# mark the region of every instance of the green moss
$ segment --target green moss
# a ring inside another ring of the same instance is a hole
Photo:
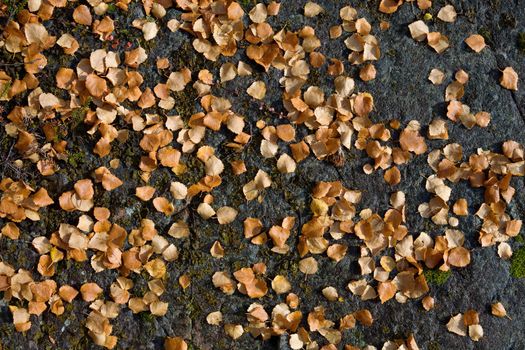
[[[89,104],[91,103],[91,97],[89,97],[84,103],[82,106],[75,109],[71,112],[69,123],[72,130],[76,129],[83,121],[89,108]]]
[[[303,282],[300,283],[300,286],[302,291],[302,295],[305,297],[311,297],[314,292],[314,290],[310,285],[303,281]]]
[[[490,2],[491,8],[495,11],[499,10],[501,7],[501,0],[491,0]]]
[[[427,346],[428,350],[440,350],[440,346],[438,342],[434,341],[430,341]]]
[[[482,36],[485,40],[487,42],[492,42],[492,35],[491,31],[487,28],[486,27],[482,27],[478,30],[478,34]]]
[[[82,152],[78,152],[76,153],[70,154],[68,158],[68,162],[71,166],[76,167],[77,167],[82,163],[84,163],[85,159],[85,154]]]
[[[520,53],[525,54],[525,32],[519,32],[517,38],[517,46]]]
[[[236,261],[231,264],[233,271],[236,271],[241,269],[245,267],[245,264],[241,261]]]
[[[195,102],[197,97],[193,89],[188,88],[182,91],[175,92],[176,98],[177,104],[176,102],[175,108],[180,115],[185,119],[189,119],[190,116],[195,113],[196,108],[196,104]]]
[[[399,52],[395,49],[391,49],[387,51],[386,50],[386,55],[390,56],[391,57],[396,57],[398,53]]]
[[[140,312],[139,315],[142,321],[146,323],[150,323],[154,322],[155,318],[155,316],[149,312],[145,311],[147,312]]]
[[[239,4],[243,7],[244,10],[248,10],[248,11],[258,2],[255,0],[238,0]]]
[[[6,84],[5,85],[3,89],[0,93],[0,99],[6,97],[11,87],[11,83],[9,82]]]
[[[364,334],[360,331],[356,329],[352,329],[354,330],[351,330],[349,337],[351,343],[355,346],[361,347],[365,347],[367,344],[365,340]]]
[[[29,0],[21,0],[23,1],[17,0],[3,0],[2,2],[7,5],[9,17],[12,18],[16,17],[21,10],[25,7],[28,1]]]
[[[521,234],[519,235],[518,235],[514,238],[515,242],[523,244],[524,242],[525,244],[525,239],[523,235]]]
[[[221,240],[226,246],[238,246],[242,243],[241,242],[242,239],[240,234],[230,229],[223,229],[225,230],[221,230],[220,234]]]
[[[117,6],[115,4],[111,3],[109,3],[107,8],[107,12],[112,13],[113,13],[117,11]]]
[[[512,257],[511,264],[510,272],[513,277],[518,278],[525,278],[525,247],[523,247],[514,252],[514,253]]]
[[[451,271],[429,270],[424,270],[424,274],[427,281],[427,283],[433,284],[439,286],[440,286],[446,283],[449,278],[451,274]]]
[[[203,296],[203,298],[210,307],[217,307],[219,304],[219,302],[216,297],[215,291],[211,290],[208,290],[210,291],[204,293]]]
[[[286,276],[287,275],[296,276],[299,271],[299,266],[297,261],[289,260],[284,260],[280,265],[278,271],[278,273]]]
[[[90,342],[92,342],[92,340],[84,335],[81,335],[80,337],[73,340],[73,341],[77,341],[70,347],[70,349],[75,350],[79,350],[89,348]]]
[[[45,333],[40,330],[37,330],[35,334],[33,336],[33,340],[38,343],[43,337],[44,339]]]
[[[312,69],[308,77],[307,84],[313,86],[321,86],[322,84],[322,80],[327,78],[325,77],[327,76],[321,76],[320,70],[316,69]]]

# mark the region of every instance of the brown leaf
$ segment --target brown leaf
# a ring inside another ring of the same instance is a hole
[[[478,34],[474,34],[465,39],[465,43],[474,51],[477,53],[481,52],[485,47],[486,46],[484,37]]]
[[[427,146],[425,142],[423,137],[419,135],[419,132],[415,130],[405,129],[401,133],[399,140],[402,149],[408,151],[412,152],[416,154],[424,154],[427,150]]]
[[[108,90],[107,85],[105,79],[99,77],[95,74],[92,73],[87,76],[86,81],[86,87],[90,94],[95,97],[102,97],[107,91]]]
[[[512,67],[507,67],[502,71],[502,75],[500,79],[500,85],[505,88],[509,90],[513,90],[517,91],[518,89],[518,75]]]
[[[491,305],[491,314],[497,317],[506,317],[507,315],[505,308],[501,302],[496,302]]]
[[[358,321],[365,326],[370,327],[373,323],[373,317],[370,311],[366,309],[362,309],[357,311],[353,314],[356,320]]]
[[[187,350],[188,346],[184,339],[180,337],[167,337],[164,342],[164,350]]]
[[[20,231],[16,224],[12,222],[7,222],[2,228],[0,233],[5,236],[10,238],[10,239],[14,240],[18,239],[20,235]]]
[[[466,248],[462,247],[453,247],[449,252],[447,260],[447,263],[452,266],[459,267],[463,267],[467,266],[470,262],[470,253]]]
[[[381,0],[379,7],[379,11],[383,13],[390,14],[396,12],[401,4],[403,3],[403,0]]]
[[[95,300],[103,291],[96,283],[86,283],[81,286],[80,291],[81,294],[84,301],[91,302]]]
[[[457,15],[455,8],[451,5],[447,5],[442,7],[439,11],[437,15],[437,18],[445,22],[447,22],[451,23],[455,22]]]
[[[86,5],[80,5],[75,8],[75,9],[73,13],[73,18],[75,22],[82,25],[86,25],[88,26],[92,24],[92,16],[89,9]]]
[[[397,291],[397,288],[394,283],[390,282],[380,282],[378,285],[377,291],[382,304],[383,303],[384,303],[392,298],[393,298]]]
[[[74,186],[75,191],[80,199],[84,200],[88,200],[93,198],[94,193],[93,184],[91,180],[89,179],[84,179],[76,182]]]
[[[396,166],[395,166],[385,171],[384,176],[384,180],[390,185],[398,185],[401,179],[401,174],[399,170]]]

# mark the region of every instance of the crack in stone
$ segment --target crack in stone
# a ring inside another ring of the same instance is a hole
[[[511,91],[512,100],[516,106],[517,109],[524,123],[525,123],[525,111],[523,111],[519,104],[517,100],[516,95],[514,91]]]

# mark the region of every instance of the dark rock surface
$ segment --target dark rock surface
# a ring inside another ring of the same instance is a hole
[[[254,142],[241,155],[250,171],[238,177],[225,177],[219,191],[214,191],[216,204],[240,207],[240,214],[232,225],[223,226],[201,219],[195,211],[196,204],[192,203],[175,218],[168,218],[133,197],[134,189],[140,182],[135,171],[139,161],[138,135],[112,150],[110,158],[119,157],[126,165],[115,172],[126,184],[111,193],[97,192],[95,205],[110,206],[117,222],[128,230],[137,226],[141,217],[153,219],[159,232],[166,232],[174,219],[185,219],[191,224],[191,240],[172,240],[182,252],[178,261],[169,264],[168,289],[161,299],[170,303],[168,312],[163,318],[144,314],[134,315],[126,307],[112,322],[119,349],[161,349],[165,336],[183,336],[194,349],[289,349],[286,336],[264,342],[245,334],[235,342],[227,337],[222,328],[208,325],[204,319],[211,311],[222,310],[225,322],[247,323],[245,313],[252,300],[238,293],[227,297],[212,286],[211,276],[215,270],[233,270],[261,261],[267,264],[269,278],[281,273],[291,280],[294,292],[301,297],[301,309],[305,315],[317,305],[325,306],[328,318],[335,320],[352,311],[368,307],[376,322],[370,327],[345,331],[342,343],[382,346],[385,341],[414,335],[421,349],[525,350],[525,280],[511,277],[508,262],[499,258],[495,247],[481,248],[477,240],[481,220],[476,217],[461,218],[459,228],[466,234],[466,248],[472,249],[472,263],[466,268],[453,270],[450,278],[442,285],[430,284],[430,295],[436,299],[436,309],[424,312],[419,299],[400,304],[392,300],[383,305],[376,301],[362,302],[345,288],[349,281],[360,277],[357,263],[359,241],[353,237],[342,239],[350,248],[347,256],[337,264],[323,256],[319,257],[320,273],[305,278],[297,269],[299,257],[296,251],[283,256],[272,253],[269,246],[254,246],[242,237],[242,221],[249,216],[259,217],[267,227],[278,223],[289,214],[298,218],[288,245],[295,246],[301,225],[309,219],[310,192],[316,182],[341,180],[346,187],[363,191],[363,200],[357,209],[370,208],[381,213],[387,208],[390,193],[399,189],[407,194],[407,225],[411,233],[440,234],[443,229],[420,217],[416,207],[428,199],[424,179],[432,173],[423,155],[401,167],[402,183],[393,187],[385,184],[381,172],[365,176],[361,166],[370,161],[363,152],[354,149],[346,153],[346,163],[341,169],[311,157],[300,163],[295,174],[283,175],[276,172],[274,160],[261,160],[258,147],[261,138],[253,123],[262,117],[272,123],[279,123],[278,116],[260,108],[244,91],[254,79],[253,75],[215,86],[212,93],[230,98],[237,113],[246,116],[256,134]],[[430,11],[435,18],[440,7],[450,2],[457,8],[458,20],[452,24],[431,20],[429,27],[448,36],[452,46],[440,56],[424,43],[418,43],[410,37],[407,26],[424,15],[413,2],[405,4],[393,15],[378,14],[378,1],[348,1],[318,0],[327,12],[309,20],[301,14],[305,1],[282,0],[280,15],[268,21],[275,29],[284,26],[295,30],[307,25],[314,27],[323,45],[320,51],[327,56],[343,60],[348,75],[356,77],[357,90],[371,92],[376,105],[372,121],[401,120],[403,125],[414,119],[426,126],[435,117],[445,117],[444,89],[458,69],[468,71],[470,78],[462,101],[475,111],[486,110],[493,116],[489,127],[468,129],[459,124],[448,123],[450,141],[429,141],[431,150],[453,142],[461,143],[466,157],[480,148],[500,151],[502,142],[511,139],[525,144],[525,53],[517,47],[518,34],[525,31],[525,0],[434,1]],[[15,332],[6,301],[0,301],[0,338],[4,349],[95,349],[83,324],[88,311],[88,303],[77,301],[59,317],[47,312],[39,317],[31,316],[32,328],[24,334]],[[352,4],[372,25],[381,45],[382,55],[376,66],[377,78],[367,84],[358,79],[358,69],[345,61],[349,53],[343,42],[347,34],[335,41],[328,38],[328,27],[339,23],[339,8]],[[215,63],[207,61],[193,52],[189,35],[181,32],[171,33],[165,27],[148,50],[150,64],[139,67],[150,88],[161,79],[153,64],[157,57],[169,57],[176,69],[190,64],[193,72],[205,67],[217,75],[224,58]],[[56,206],[44,210],[42,222],[20,224],[23,233],[19,241],[0,239],[0,259],[19,268],[34,270],[39,256],[28,243],[36,236],[47,235],[57,229],[60,222],[76,222],[76,214],[65,214]],[[72,187],[75,180],[88,177],[92,170],[107,163],[91,153],[96,140],[86,136],[83,125],[67,137],[75,152],[85,154],[79,166],[63,163],[64,171],[43,180],[35,174],[22,174],[28,181],[47,187],[53,198]],[[96,275],[88,265],[63,261],[57,269],[56,282],[77,286],[94,280],[108,292],[117,272],[108,270]],[[471,309],[479,310],[485,336],[478,342],[447,332],[445,326],[451,315]],[[251,179],[259,168],[271,173],[274,183],[266,192],[264,203],[243,200],[242,186]],[[267,104],[282,111],[279,71],[271,70],[268,75],[258,70],[254,76],[268,84]],[[475,212],[483,200],[483,192],[461,183],[453,187],[452,200],[463,197],[468,200],[470,212]],[[513,218],[525,219],[525,193],[523,178],[513,178],[516,196],[507,210]],[[505,91],[499,84],[499,70],[511,65],[522,78],[518,92]],[[223,162],[238,156],[224,146],[225,134],[210,133],[206,143],[214,146]],[[157,170],[151,179],[160,194],[169,190],[169,182],[176,179],[168,170]],[[473,53],[462,41],[473,33],[483,34],[489,46],[479,54]],[[191,92],[186,92],[177,100],[175,110],[186,117],[197,105]],[[142,7],[134,4],[127,15],[117,11],[118,26],[130,26],[133,19],[143,17]],[[312,85],[319,85],[329,94],[334,80],[322,70],[311,72]],[[81,41],[81,50],[71,61],[71,65],[102,44],[85,35]],[[448,74],[444,84],[435,87],[426,80],[431,68],[439,68]],[[513,320],[490,316],[490,304],[501,300]],[[327,302],[320,292],[326,286],[336,286],[344,302]],[[226,251],[225,259],[215,260],[208,253],[214,240],[220,240]],[[69,19],[52,25],[48,28],[54,35],[68,30],[71,8],[61,11]],[[147,291],[148,275],[132,275],[135,285],[131,293]],[[180,181],[200,178],[205,171],[198,161]],[[260,301],[268,311],[285,297],[270,293]],[[192,285],[184,292],[176,280],[184,272],[192,277]],[[53,49],[57,59],[46,68],[51,77],[58,68],[61,50]],[[388,20],[392,28],[383,32],[378,29],[379,20]],[[178,10],[169,10],[163,22],[180,15]],[[242,49],[231,61],[247,60]],[[10,140],[1,150],[3,159],[12,144]],[[516,240],[510,243],[514,250],[523,245]],[[254,5],[245,1],[245,10]],[[2,127],[0,137],[6,138]]]

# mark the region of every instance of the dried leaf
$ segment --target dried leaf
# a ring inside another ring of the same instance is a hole
[[[496,302],[491,305],[491,314],[497,317],[506,317],[507,315],[506,309],[505,308],[501,302]]]
[[[465,39],[465,43],[474,51],[477,53],[481,52],[485,47],[486,46],[484,37],[478,34],[474,34]]]
[[[451,5],[446,5],[441,8],[438,13],[436,17],[443,21],[451,23],[455,22],[457,15],[455,8]]]
[[[442,84],[442,83],[445,78],[445,74],[440,70],[435,68],[431,70],[431,71],[428,78],[434,85],[438,85]]]
[[[373,317],[370,311],[366,309],[362,309],[357,311],[353,314],[356,320],[358,321],[365,326],[370,327],[373,323]]]
[[[86,283],[81,286],[80,291],[81,294],[84,301],[91,302],[98,298],[98,296],[104,291],[95,283]]]
[[[220,311],[214,311],[216,312],[211,312],[211,313],[207,315],[206,320],[208,324],[219,326],[223,319],[222,314]]]
[[[88,91],[92,96],[97,97],[102,97],[108,90],[107,85],[105,80],[92,73],[87,76],[86,81],[86,87]]]
[[[215,258],[220,258],[224,257],[224,250],[220,242],[219,241],[215,241],[210,250],[210,254]]]
[[[473,325],[470,325],[468,328],[469,337],[473,340],[475,341],[479,341],[483,336],[483,329],[481,325],[477,324]]]
[[[303,273],[308,275],[309,274],[313,274],[317,273],[318,269],[318,264],[316,260],[312,257],[308,257],[303,259],[299,261],[299,270]]]
[[[429,311],[434,308],[435,304],[435,299],[428,295],[424,297],[422,301],[423,308],[427,311]]]
[[[140,200],[145,201],[149,201],[153,196],[155,192],[156,191],[154,187],[148,186],[141,186],[143,187],[138,187],[134,190],[136,190],[135,194]]]
[[[231,338],[235,340],[242,336],[244,332],[243,326],[238,324],[225,324],[224,329],[227,335],[231,337]]]
[[[228,224],[234,221],[238,213],[238,211],[231,207],[226,206],[219,208],[217,211],[217,219],[220,225]]]
[[[518,75],[512,67],[507,67],[502,71],[502,75],[500,79],[500,85],[505,88],[509,90],[512,90],[517,91],[518,89]]]
[[[220,73],[221,83],[223,83],[234,79],[237,75],[237,69],[235,65],[233,63],[227,62],[222,65],[220,69]]]
[[[287,278],[286,277],[281,275],[277,275],[272,281],[271,285],[273,290],[278,294],[282,294],[287,293],[291,290],[291,285]]]
[[[157,35],[159,29],[156,23],[154,22],[148,22],[150,21],[146,22],[142,28],[144,39],[145,41],[149,41],[155,38]]]
[[[262,81],[255,81],[248,87],[247,92],[249,95],[256,99],[263,100],[266,94],[266,86],[264,82]]]
[[[463,267],[467,266],[470,262],[470,253],[466,248],[462,247],[455,247],[450,250],[450,251],[448,255],[447,263],[452,266],[459,267]]]
[[[307,17],[314,17],[318,15],[323,12],[324,12],[324,10],[321,6],[316,3],[309,1],[305,4],[304,9],[304,15]]]
[[[409,25],[409,30],[412,37],[414,39],[417,41],[422,41],[426,39],[427,38],[427,34],[429,34],[429,29],[427,25],[421,20],[414,22]]]
[[[92,16],[89,9],[86,5],[80,5],[75,8],[75,9],[73,13],[73,18],[75,22],[82,25],[86,25],[88,26],[92,24]]]
[[[513,253],[512,250],[511,246],[507,243],[505,242],[503,242],[498,245],[498,254],[502,259],[507,260],[511,258]]]
[[[395,284],[391,282],[381,282],[378,284],[377,291],[382,304],[394,297],[397,291],[397,288]]]
[[[167,337],[164,341],[164,350],[187,350],[188,346],[184,339],[180,337]]]
[[[428,45],[432,47],[436,52],[440,54],[444,52],[445,50],[449,48],[449,41],[448,37],[438,32],[431,32],[427,34]]]
[[[338,300],[339,296],[337,291],[336,288],[330,286],[322,289],[322,293],[325,298],[330,301],[334,301]]]
[[[467,329],[464,323],[463,315],[459,312],[458,314],[452,317],[451,318],[447,324],[447,327],[448,331],[457,334],[461,336],[466,336],[467,334]]]

